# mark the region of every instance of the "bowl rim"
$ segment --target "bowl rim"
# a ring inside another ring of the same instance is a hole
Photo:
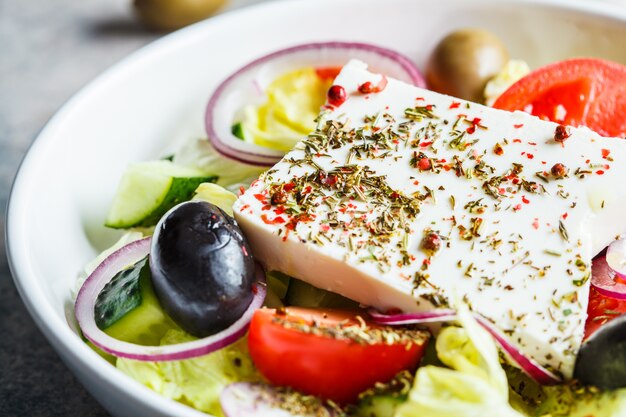
[[[140,403],[146,409],[172,415],[207,416],[207,414],[162,396],[122,373],[105,361],[76,335],[65,320],[57,314],[52,304],[48,302],[39,284],[32,266],[37,263],[28,256],[28,247],[25,236],[18,234],[21,228],[20,209],[27,199],[27,185],[39,153],[59,139],[55,133],[84,99],[115,82],[119,76],[146,59],[155,57],[197,37],[204,36],[204,32],[225,25],[231,20],[261,13],[283,12],[285,8],[297,8],[307,0],[275,0],[230,11],[182,29],[155,40],[129,54],[106,69],[73,94],[50,118],[38,132],[25,154],[16,172],[9,194],[5,217],[5,230],[6,254],[13,281],[24,304],[37,326],[65,362],[71,358],[75,364],[89,374],[98,375],[101,383]],[[626,25],[626,8],[607,1],[577,0],[508,0],[510,6],[528,6],[548,7],[621,21]],[[479,4],[503,5],[502,0],[481,0]],[[325,0],[316,7],[331,7],[334,0]],[[344,0],[356,3],[360,0]]]

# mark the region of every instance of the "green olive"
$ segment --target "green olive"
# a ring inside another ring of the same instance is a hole
[[[143,22],[148,26],[154,29],[161,30],[174,30],[199,21],[210,16],[226,4],[228,0],[134,0],[135,11]]]
[[[502,41],[492,33],[481,29],[462,29],[448,34],[436,47],[427,65],[426,72],[427,82],[432,90],[476,102],[484,102],[483,94],[486,83],[494,76],[500,72],[508,60],[508,52]]]

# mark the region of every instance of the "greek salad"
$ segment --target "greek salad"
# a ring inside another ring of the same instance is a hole
[[[365,417],[554,416],[626,417],[626,248],[622,184],[626,176],[626,66],[597,58],[573,58],[532,69],[522,60],[510,58],[506,45],[494,34],[482,29],[462,29],[446,35],[434,49],[423,73],[406,55],[374,45],[344,42],[313,43],[280,50],[249,63],[225,79],[211,95],[206,113],[207,138],[193,139],[172,155],[130,165],[123,175],[104,225],[120,231],[119,241],[84,268],[75,287],[75,316],[86,343],[124,374],[164,396],[215,416],[360,416]]]

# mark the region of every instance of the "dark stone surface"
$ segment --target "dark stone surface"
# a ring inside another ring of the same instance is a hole
[[[51,115],[75,92],[102,71],[129,53],[159,36],[144,30],[134,21],[130,6],[131,0],[0,0],[0,236],[5,237],[5,215],[10,186],[20,161],[37,133]],[[0,417],[109,416],[85,390],[60,360],[32,321],[20,299],[11,278],[5,253],[5,243],[3,237],[0,241]],[[254,2],[249,0],[231,2],[231,8]]]
[[[123,1],[107,1],[37,0],[21,1],[0,0],[0,111],[0,233],[4,236],[5,210],[11,183],[20,161],[36,134],[58,107],[72,94],[109,65],[157,36],[143,31],[133,21],[128,5]],[[20,299],[11,278],[5,253],[5,243],[3,239],[0,243],[0,416],[29,416],[33,417],[74,416],[108,416],[107,412],[90,396],[64,365],[32,321]]]

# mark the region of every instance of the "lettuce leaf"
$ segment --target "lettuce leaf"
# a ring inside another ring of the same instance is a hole
[[[245,338],[236,343],[213,353],[196,358],[178,361],[158,362],[146,362],[120,358],[117,361],[117,368],[142,384],[164,396],[188,405],[202,411],[218,416],[223,416],[219,402],[219,396],[223,388],[228,384],[239,381],[259,381],[260,378],[247,351],[247,339]],[[195,339],[182,331],[170,330],[161,341],[161,345],[179,343]]]
[[[613,391],[599,392],[591,388],[582,388],[570,385],[546,387],[542,388],[546,398],[538,407],[533,417],[541,417],[549,415],[551,417],[626,417],[626,388]]]
[[[459,321],[463,327],[449,327],[442,330],[436,341],[436,351],[441,362],[450,368],[428,365],[418,369],[415,381],[406,402],[399,407],[394,417],[626,417],[626,388],[614,391],[602,392],[591,387],[582,387],[572,384],[547,387],[541,387],[514,368],[511,373],[513,385],[519,385],[518,390],[510,391],[509,380],[499,360],[498,351],[493,339],[474,319],[466,306],[461,306],[458,313]],[[525,387],[519,396],[519,386]]]
[[[72,300],[75,300],[78,293],[85,281],[102,262],[105,259],[114,252],[124,246],[132,242],[140,239],[144,237],[143,233],[136,231],[130,231],[125,233],[110,247],[104,250],[95,258],[85,265],[82,271],[79,272],[74,288],[71,293]]]
[[[460,307],[458,314],[459,320],[463,328],[449,327],[442,330],[436,342],[436,349],[440,360],[451,369],[434,366],[424,366],[417,371],[416,378],[406,403],[400,406],[395,417],[523,417],[521,413],[512,408],[509,402],[509,389],[506,375],[500,364],[497,348],[492,338],[473,318],[467,307]]]
[[[188,167],[192,167],[200,170],[207,175],[218,175],[217,184],[233,192],[237,192],[240,186],[248,187],[252,181],[256,179],[266,168],[241,163],[223,156],[212,147],[207,138],[190,140],[176,152],[173,157],[174,163]]]
[[[244,132],[244,140],[268,148],[286,152],[290,150],[302,139],[315,129],[316,125],[315,120],[326,100],[326,94],[331,84],[330,80],[322,79],[313,68],[309,67],[285,73],[272,81],[265,89],[266,101],[259,105],[252,104],[244,107],[243,112],[242,128]]]
[[[530,68],[526,62],[521,60],[509,60],[498,74],[489,80],[486,85],[484,91],[485,104],[488,106],[492,106],[499,96],[503,94],[510,86],[531,72]]]
[[[233,211],[232,207],[237,198],[235,194],[224,188],[214,183],[203,183],[198,186],[192,199],[193,200],[199,200],[208,202],[217,206],[230,216],[233,216]]]

